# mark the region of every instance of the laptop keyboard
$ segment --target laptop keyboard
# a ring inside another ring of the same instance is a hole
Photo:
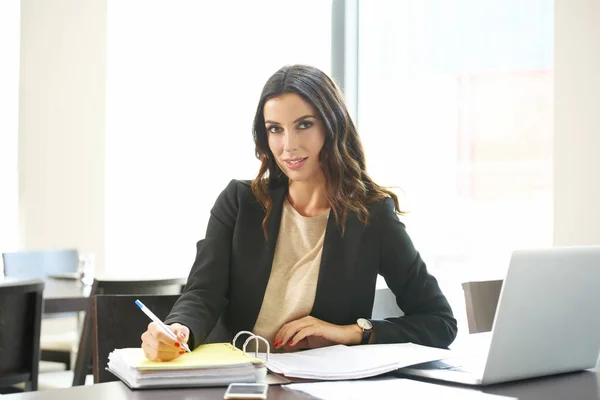
[[[481,373],[485,366],[485,362],[481,360],[474,357],[467,357],[463,358],[451,358],[438,362],[441,364],[437,367],[440,369],[445,369],[450,371],[454,371],[476,373]]]
[[[447,359],[426,363],[414,367],[412,368],[424,369],[439,369],[446,370],[463,372],[476,373],[481,372],[484,366],[484,362],[476,358],[468,357],[461,358],[458,357],[454,358]]]

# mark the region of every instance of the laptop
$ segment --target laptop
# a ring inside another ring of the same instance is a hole
[[[515,251],[512,255],[506,277],[503,283],[490,337],[489,348],[481,354],[454,358],[402,368],[396,372],[403,376],[413,376],[472,385],[485,385],[594,368],[598,363],[600,355],[600,246],[576,246],[570,247]]]

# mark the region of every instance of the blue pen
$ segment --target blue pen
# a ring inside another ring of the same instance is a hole
[[[181,348],[182,348],[188,352],[191,352],[190,348],[188,347],[186,343],[182,343],[167,325],[166,325],[153,313],[139,300],[136,300],[135,303],[153,322],[157,323],[157,325],[163,329],[165,333],[166,333],[175,340],[180,343]]]

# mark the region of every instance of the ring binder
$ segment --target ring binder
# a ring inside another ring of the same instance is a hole
[[[242,350],[246,355],[246,349],[251,340],[255,339],[255,357],[258,358],[259,340],[265,343],[266,349],[266,357],[265,361],[269,361],[270,349],[270,345],[268,341],[262,336],[256,335],[252,332],[248,331],[239,331],[235,336],[232,341],[232,347],[236,347],[235,345],[237,340],[241,335],[245,334],[249,335],[243,345]]]
[[[226,386],[232,383],[252,383],[263,382],[267,374],[266,366],[270,351],[270,347],[265,339],[250,332],[239,332],[232,342],[213,343],[199,345],[190,353],[186,353],[170,361],[149,361],[141,348],[134,348],[116,349],[110,353],[107,367],[109,371],[115,375],[131,388],[182,387],[217,386]],[[246,352],[247,344],[254,340],[258,343],[262,340],[267,346],[266,359],[258,356],[258,349],[255,357]],[[234,346],[237,339],[244,333],[249,335],[243,346],[243,350]]]

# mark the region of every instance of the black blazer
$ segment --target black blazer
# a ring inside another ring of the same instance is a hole
[[[330,214],[327,225],[314,304],[310,315],[333,324],[343,325],[354,324],[359,317],[369,318],[372,312],[377,275],[381,274],[396,297],[397,304],[404,312],[405,316],[391,316],[383,320],[372,321],[376,343],[392,343],[409,342],[438,347],[446,347],[455,339],[457,326],[450,307],[435,278],[429,274],[424,263],[394,211],[393,201],[388,198],[369,205],[369,223],[364,225],[353,212],[348,215],[344,236],[340,233],[334,214]],[[166,320],[169,324],[177,322],[187,326],[191,333],[191,345],[194,347],[204,342],[219,320],[230,336],[241,330],[252,330],[259,313],[270,274],[280,224],[283,202],[288,189],[286,184],[271,189],[272,213],[269,220],[266,240],[261,225],[265,211],[252,193],[249,182],[233,180],[220,195],[212,209],[205,238],[197,243],[197,254],[184,291]]]

